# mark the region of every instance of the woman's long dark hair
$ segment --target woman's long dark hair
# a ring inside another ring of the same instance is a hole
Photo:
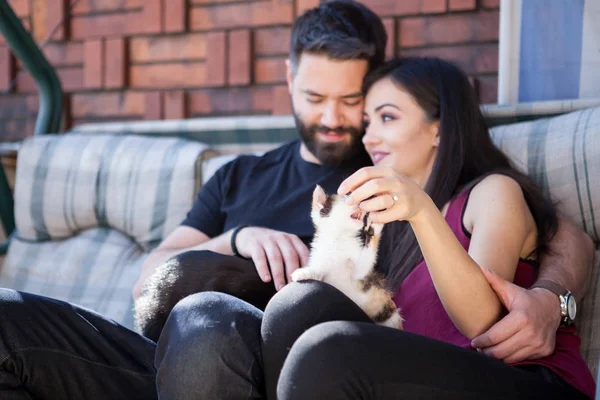
[[[557,216],[552,202],[532,180],[512,166],[507,156],[498,149],[492,141],[473,89],[465,74],[455,65],[437,58],[403,58],[390,61],[372,72],[365,79],[363,89],[365,94],[373,84],[384,78],[389,78],[412,96],[425,112],[429,122],[439,121],[440,142],[436,158],[425,190],[439,209],[461,191],[468,190],[491,173],[499,173],[510,177],[519,183],[538,229],[538,239],[535,252],[537,256],[548,250],[549,242],[557,230]],[[394,222],[385,225],[380,250],[378,269],[388,277],[390,288],[396,292],[403,280],[422,259],[422,252],[408,222]]]

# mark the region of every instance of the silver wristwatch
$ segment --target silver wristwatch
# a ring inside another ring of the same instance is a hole
[[[558,296],[560,302],[561,320],[560,326],[568,326],[572,324],[576,318],[577,308],[576,300],[571,292],[555,282],[548,280],[540,280],[531,285],[530,289],[537,287],[546,289],[554,293]]]

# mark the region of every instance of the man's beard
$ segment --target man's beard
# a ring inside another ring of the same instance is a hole
[[[294,111],[294,117],[297,129],[306,147],[319,161],[322,165],[331,166],[338,166],[345,161],[352,159],[362,148],[361,139],[363,135],[363,130],[352,126],[342,126],[335,128],[330,128],[323,125],[313,124],[308,126],[304,124],[300,117]],[[338,142],[325,142],[318,139],[317,133],[327,133],[334,132],[339,134],[348,133],[350,137],[350,142],[343,139]]]

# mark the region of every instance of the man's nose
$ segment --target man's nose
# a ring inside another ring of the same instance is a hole
[[[335,104],[328,104],[323,112],[321,120],[321,124],[328,127],[332,129],[342,126],[343,122],[343,117],[340,112],[339,107]]]

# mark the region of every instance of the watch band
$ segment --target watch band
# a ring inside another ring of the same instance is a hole
[[[240,225],[235,228],[232,233],[230,240],[230,245],[234,256],[247,260],[251,260],[251,258],[248,258],[241,255],[238,250],[236,244],[236,238],[238,234],[241,230],[242,229],[248,226],[249,225]]]
[[[569,292],[559,284],[555,282],[548,280],[538,280],[528,289],[539,288],[543,288],[549,290],[558,296],[563,296],[565,295]]]

